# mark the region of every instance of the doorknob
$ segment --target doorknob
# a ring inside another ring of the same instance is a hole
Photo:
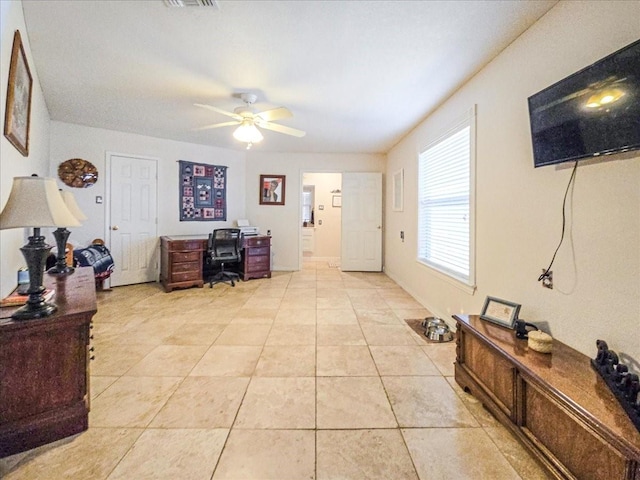
[[[119,229],[119,226],[116,225],[112,227],[112,231],[113,229],[114,231]]]
[[[381,229],[381,228],[380,224],[378,227],[377,225],[377,229]]]

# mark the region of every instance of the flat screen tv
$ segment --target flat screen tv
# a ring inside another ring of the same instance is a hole
[[[528,101],[535,167],[632,150],[640,148],[640,40],[633,43],[530,97]]]

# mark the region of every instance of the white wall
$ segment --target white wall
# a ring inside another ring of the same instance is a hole
[[[72,229],[69,241],[75,245],[86,245],[94,238],[108,238],[105,222],[108,217],[107,202],[110,193],[105,190],[107,173],[105,164],[107,152],[156,158],[158,162],[158,235],[207,234],[214,229],[234,225],[234,221],[245,216],[245,153],[232,150],[174,141],[53,121],[51,125],[51,175],[57,178],[57,169],[59,164],[70,158],[82,158],[94,164],[99,172],[97,184],[85,189],[71,189],[80,207],[89,218],[82,227]],[[178,160],[182,160],[227,166],[227,222],[179,222]],[[95,196],[102,196],[105,203],[95,204]],[[59,180],[60,188],[69,189]]]
[[[304,176],[304,185],[315,185],[314,204],[314,212],[315,248],[313,253],[313,257],[324,258],[339,258],[341,255],[341,208],[331,206],[334,194],[330,192],[334,190],[341,190],[342,186],[342,175],[339,173],[306,173]],[[322,211],[319,206],[323,206]]]
[[[388,154],[387,187],[391,192],[391,174],[401,168],[405,169],[404,212],[391,212],[391,198],[386,198],[386,272],[434,312],[446,318],[455,313],[478,313],[487,294],[523,304],[520,317],[532,322],[548,322],[552,335],[589,356],[595,356],[595,339],[604,339],[619,353],[640,360],[640,155],[617,156],[601,163],[584,162],[579,165],[570,210],[569,234],[553,266],[555,286],[553,290],[543,289],[537,280],[542,268],[547,266],[560,237],[562,199],[573,165],[551,166],[534,169],[528,119],[527,97],[640,38],[640,2],[563,2],[557,5],[433,113]],[[416,191],[417,155],[428,139],[439,133],[473,104],[477,104],[477,214],[476,249],[477,292],[471,296],[416,262]],[[399,230],[405,230],[406,242],[400,243]]]
[[[9,68],[14,34],[15,30],[19,30],[33,81],[30,128],[29,156],[24,158],[2,134],[0,138],[0,209],[4,208],[10,193],[13,177],[20,176],[28,176],[34,173],[44,177],[48,172],[49,130],[49,116],[40,85],[38,75],[32,56],[20,1],[4,1],[0,2],[0,118],[4,123]],[[33,232],[25,229],[0,230],[0,296],[5,296],[17,285],[16,272],[18,268],[27,266],[19,249],[27,242],[27,237]],[[49,243],[55,245],[54,239],[48,238]]]
[[[274,252],[273,270],[298,271],[300,259],[300,232],[302,172],[384,172],[385,155],[363,154],[315,154],[293,153],[266,153],[252,151],[247,155],[246,172],[246,206],[247,218],[264,233],[271,229],[272,235],[272,248]],[[284,206],[259,205],[259,179],[261,174],[286,175],[286,197]],[[315,211],[317,219],[319,212]]]

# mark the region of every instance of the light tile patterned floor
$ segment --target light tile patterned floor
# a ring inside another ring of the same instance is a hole
[[[453,378],[454,344],[428,344],[405,325],[404,318],[421,318],[430,314],[383,273],[343,273],[325,263],[306,262],[302,272],[274,273],[273,278],[239,283],[234,288],[224,285],[164,293],[158,284],[127,286],[100,295],[94,330],[96,359],[91,365],[91,407],[89,431],[0,461],[0,476],[9,479],[214,479],[323,479],[547,479],[535,462],[477,400],[460,389]]]

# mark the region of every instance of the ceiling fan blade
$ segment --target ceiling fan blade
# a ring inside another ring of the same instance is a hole
[[[194,103],[196,104],[193,105],[203,108],[222,114],[228,116],[237,120],[239,121],[243,120],[241,116],[235,113],[226,111],[210,105]]]
[[[261,121],[257,121],[256,123],[259,127],[281,133],[298,137],[303,137],[307,134],[304,131],[289,127],[274,123],[267,122]]]
[[[265,121],[270,121],[288,118],[290,118],[294,115],[285,107],[281,107],[269,110],[258,113],[255,115]]]
[[[195,130],[193,131],[199,131],[218,128],[228,126],[238,125],[242,122],[238,121],[229,121],[231,122],[226,122],[213,124],[193,129]]]

